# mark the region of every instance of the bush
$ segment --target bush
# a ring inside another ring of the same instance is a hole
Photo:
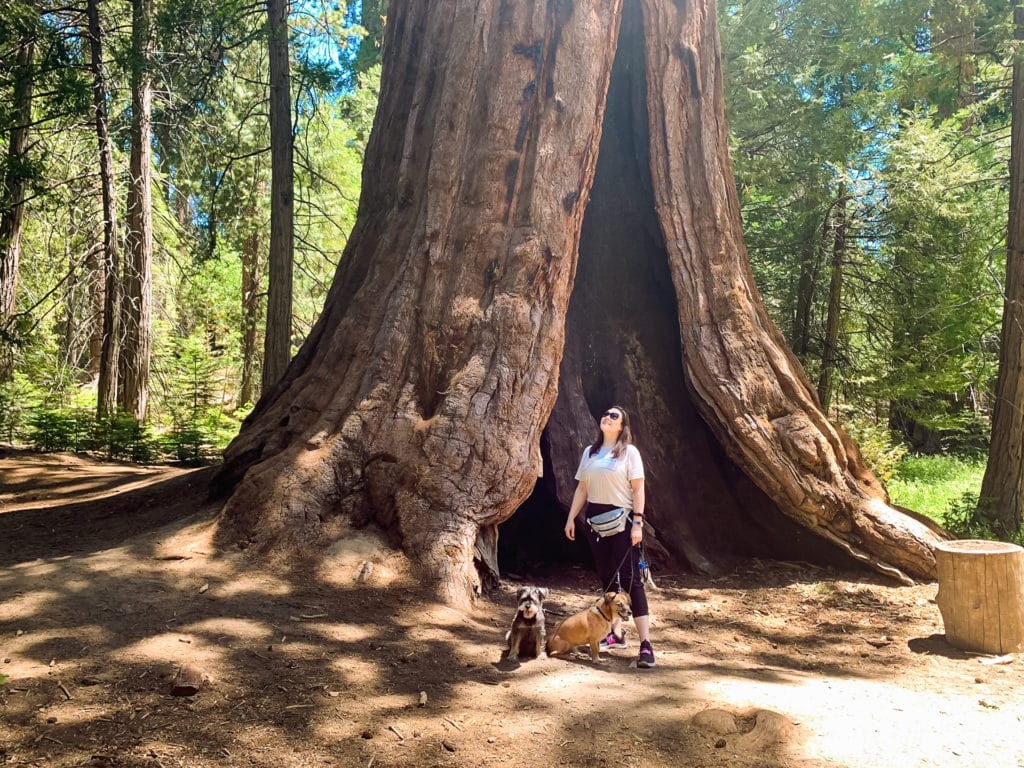
[[[842,426],[857,444],[865,461],[882,483],[887,485],[896,474],[898,465],[908,452],[907,447],[894,439],[891,431],[887,426],[862,417],[844,414]]]
[[[0,384],[0,438],[10,443],[17,443],[23,438],[28,422],[29,414],[32,409],[38,406],[42,394],[40,389],[32,384],[26,375],[16,371],[11,380]]]
[[[968,492],[950,502],[949,507],[942,513],[940,522],[943,527],[958,539],[994,539],[995,537],[987,520],[980,516],[977,511],[978,493]]]
[[[159,443],[153,436],[150,426],[139,422],[132,416],[123,412],[118,412],[107,417],[100,426],[98,443],[104,445],[108,458],[123,459],[140,463],[151,463],[160,456]]]

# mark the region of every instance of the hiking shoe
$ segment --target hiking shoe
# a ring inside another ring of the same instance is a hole
[[[650,642],[645,640],[641,642],[640,646],[639,657],[637,663],[637,668],[654,668],[656,663],[653,649]]]
[[[628,647],[627,643],[624,636],[617,636],[611,631],[600,643],[600,650],[605,651],[611,649],[624,649]]]

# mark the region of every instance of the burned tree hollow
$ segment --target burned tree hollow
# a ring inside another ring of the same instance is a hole
[[[587,549],[565,543],[562,529],[575,487],[574,476],[584,447],[596,437],[598,416],[611,404],[620,404],[630,413],[633,436],[645,463],[648,519],[654,532],[652,554],[665,563],[713,573],[730,557],[757,556],[853,566],[855,562],[845,553],[791,520],[727,457],[694,405],[683,361],[676,296],[652,189],[643,20],[639,3],[625,3],[609,89],[595,179],[583,220],[577,268],[566,321],[566,340],[555,407],[541,443],[545,470],[529,498],[501,528],[498,563],[517,572],[551,559],[587,562]]]
[[[528,497],[543,473],[542,526],[522,525],[536,536],[559,536],[582,447],[594,437],[596,415],[614,400],[629,409],[647,468],[651,517],[667,556],[708,571],[727,553],[837,560],[837,552],[903,580],[935,574],[932,545],[943,533],[893,507],[851,440],[824,417],[808,379],[767,315],[748,266],[728,149],[714,2],[663,0],[521,0],[408,0],[388,14],[379,105],[366,153],[360,209],[321,316],[279,382],[265,393],[229,448],[214,490],[227,496],[217,542],[263,553],[314,552],[356,525],[377,525],[407,552],[440,599],[463,604],[483,585],[479,572],[497,571],[498,528]]]

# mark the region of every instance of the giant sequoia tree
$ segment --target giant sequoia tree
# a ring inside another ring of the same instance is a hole
[[[933,574],[931,544],[942,532],[894,507],[850,440],[825,418],[804,372],[765,313],[748,267],[728,152],[714,2],[667,0],[412,0],[394,7],[387,20],[380,104],[367,153],[359,215],[321,317],[281,381],[265,394],[228,452],[216,489],[231,494],[222,513],[220,540],[268,550],[316,544],[339,534],[341,520],[380,525],[421,565],[443,598],[461,602],[478,582],[474,559],[493,563],[496,526],[515,512],[547,466],[544,481],[564,503],[581,445],[592,437],[595,415],[613,400],[633,410],[648,469],[652,521],[666,550],[697,568],[712,568],[723,552],[799,553],[859,561],[902,579]]]

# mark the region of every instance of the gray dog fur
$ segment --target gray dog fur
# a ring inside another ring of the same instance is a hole
[[[510,631],[506,634],[507,650],[507,660],[518,663],[520,656],[532,658],[545,656],[546,633],[543,603],[548,594],[548,588],[530,587],[521,587],[517,594],[518,607]]]

